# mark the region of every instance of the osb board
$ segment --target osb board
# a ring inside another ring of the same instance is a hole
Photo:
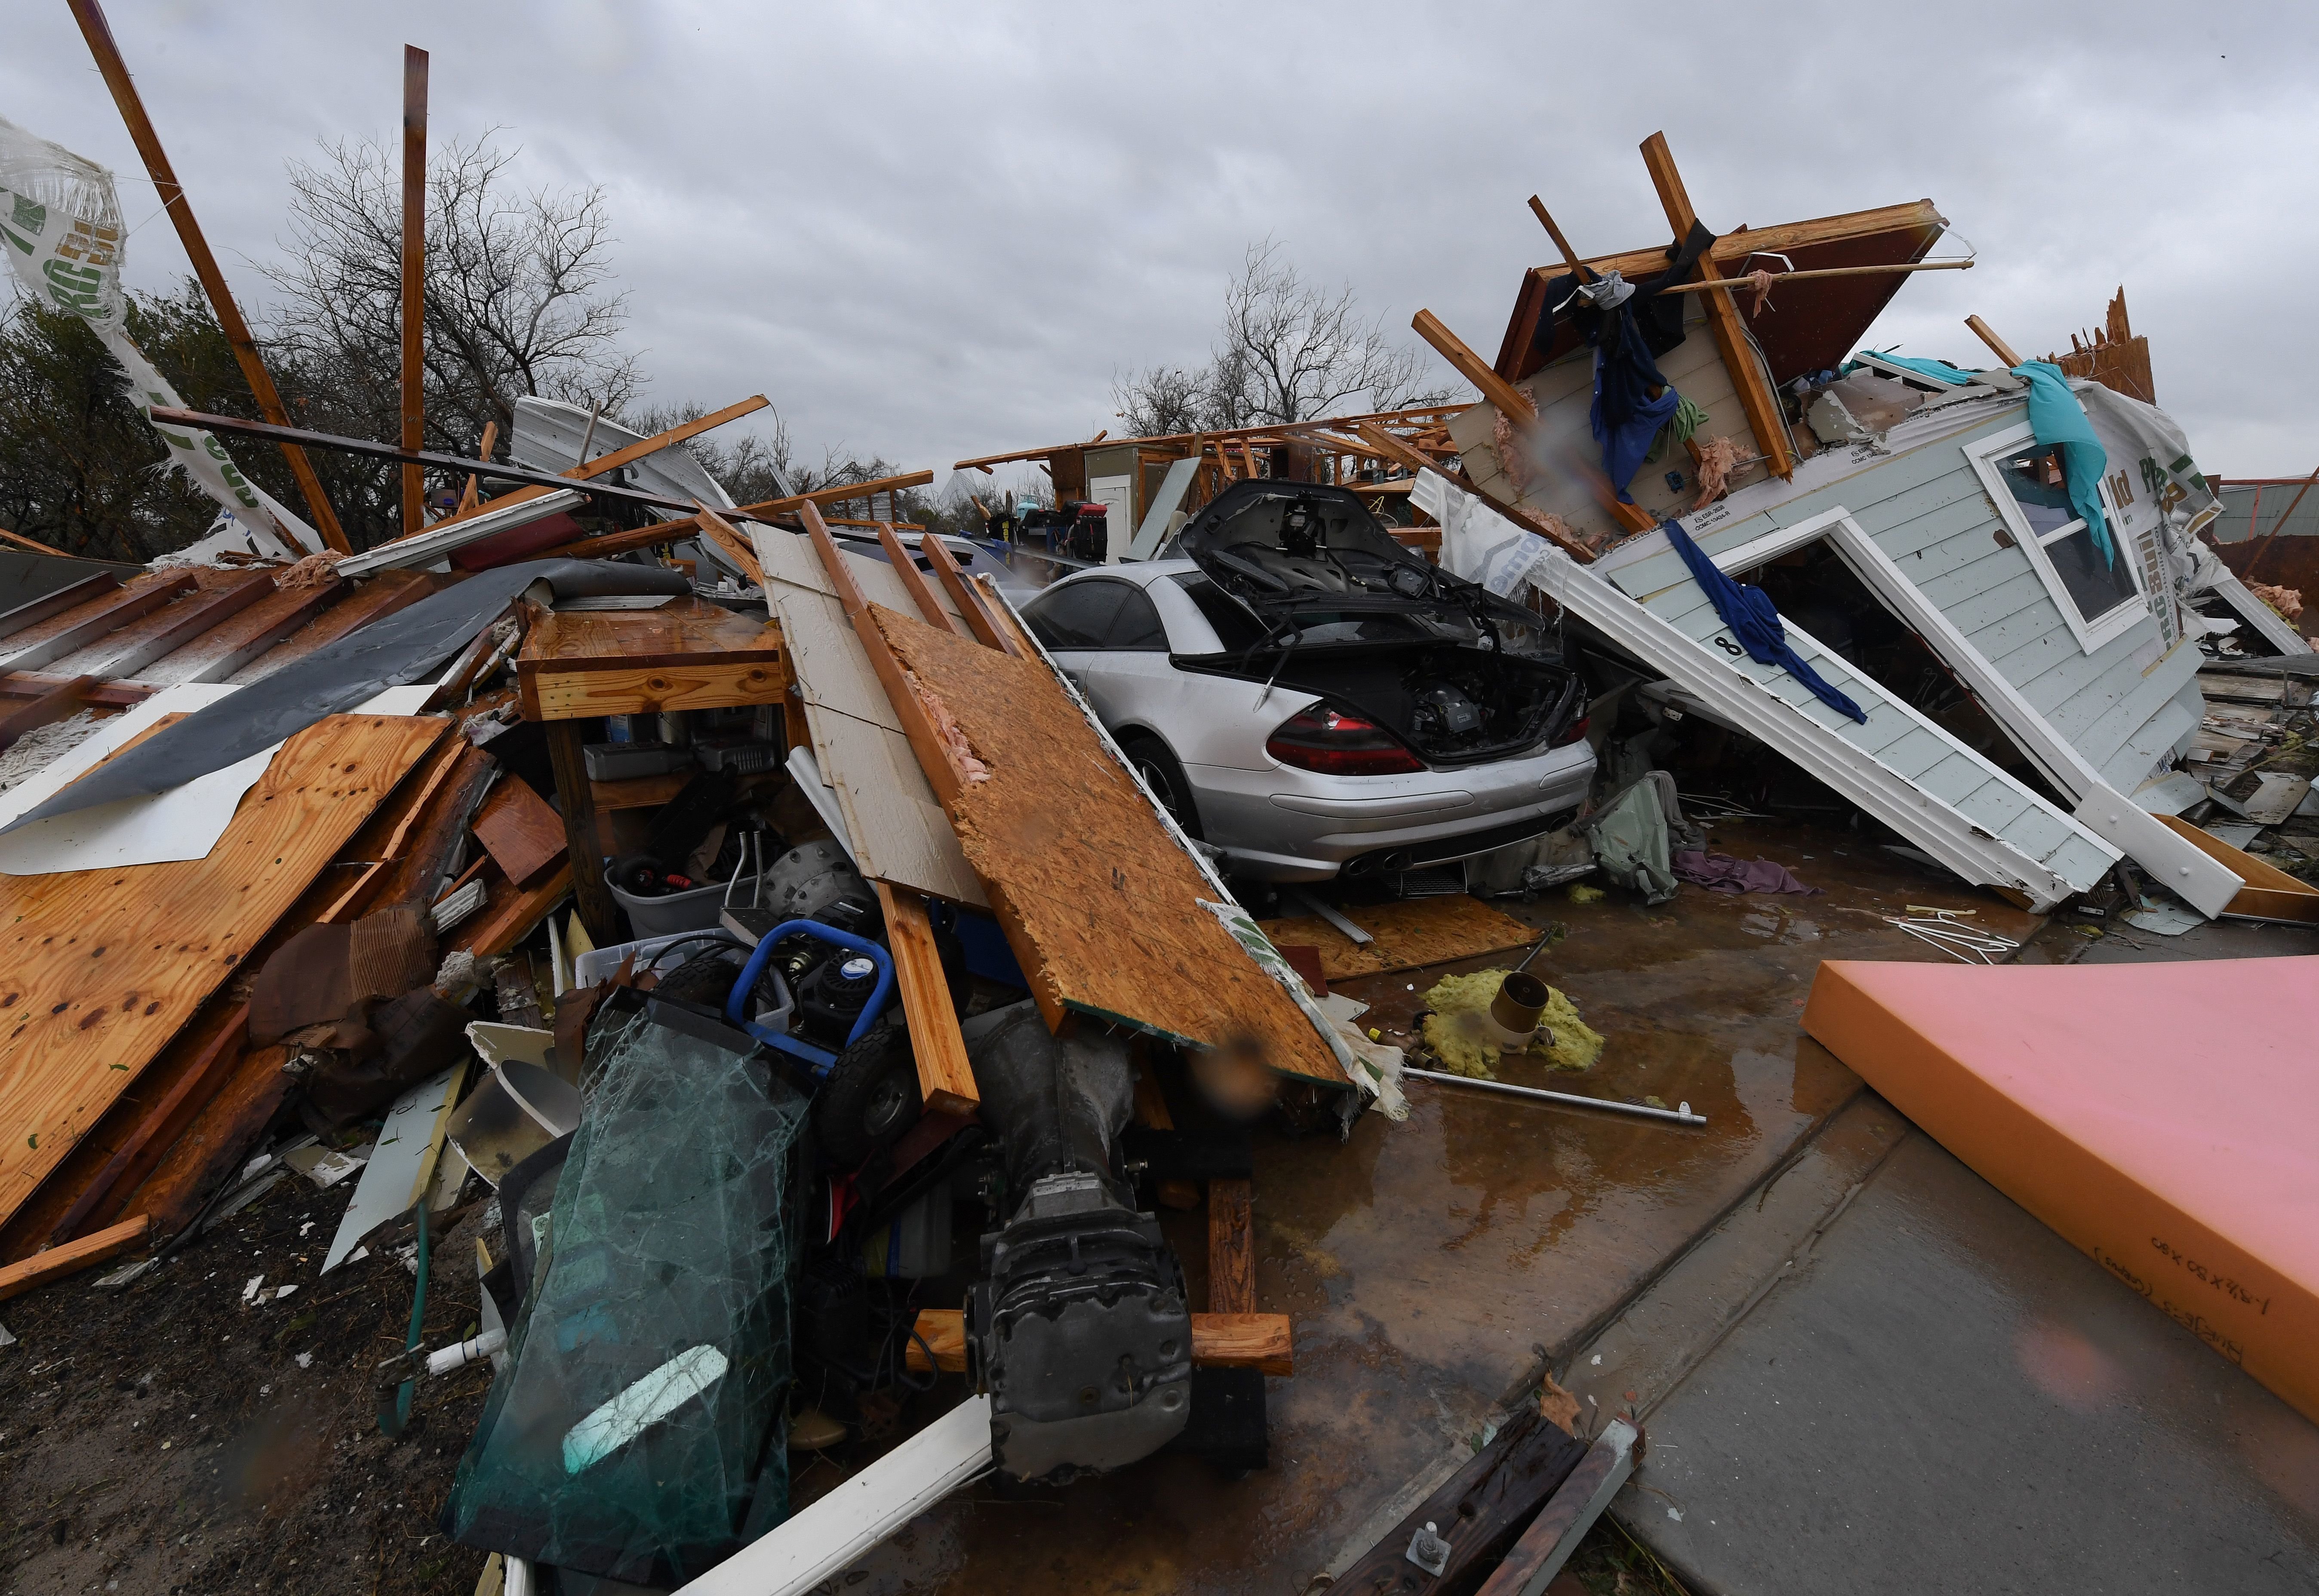
[[[1311,945],[1319,951],[1323,978],[1330,982],[1473,958],[1499,950],[1525,946],[1538,938],[1536,930],[1471,897],[1460,894],[1373,906],[1340,906],[1340,912],[1376,939],[1367,945],[1355,945],[1343,933],[1322,918],[1300,916],[1265,921],[1259,924],[1275,945]]]
[[[755,537],[771,606],[780,619],[803,708],[807,734],[824,777],[835,791],[863,872],[871,878],[955,903],[987,908],[987,899],[910,748],[866,654],[806,538],[774,528],[760,528]],[[901,609],[910,605],[894,569],[881,561],[846,555],[847,564],[866,599]]]
[[[0,1021],[16,1020],[0,1043],[0,1217],[13,1213],[282,916],[411,766],[448,729],[442,718],[338,715],[293,735],[244,798],[219,843],[201,860],[0,881],[0,911],[8,920],[0,983]]]
[[[1201,904],[1215,892],[1041,660],[1015,658],[878,605],[870,611],[895,654],[925,694],[940,702],[990,775],[962,789],[951,816],[964,855],[980,879],[1022,965],[1048,1005],[1140,1025],[1207,1047],[1251,1046],[1272,1069],[1341,1085],[1343,1073],[1306,1016]]]

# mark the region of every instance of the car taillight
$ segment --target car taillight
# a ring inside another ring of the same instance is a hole
[[[1574,719],[1562,732],[1552,740],[1551,746],[1559,747],[1570,744],[1586,738],[1590,726],[1590,717],[1583,715]]]
[[[1421,772],[1427,767],[1383,728],[1367,719],[1317,704],[1283,723],[1267,742],[1267,752],[1286,765],[1331,775],[1382,775]]]

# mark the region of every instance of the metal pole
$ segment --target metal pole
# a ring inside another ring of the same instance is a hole
[[[429,54],[417,47],[405,46],[403,77],[402,140],[401,425],[402,448],[415,453],[423,447],[423,359],[426,149]],[[423,473],[417,464],[404,464],[402,472],[402,518],[403,534],[415,533],[424,526]]]
[[[206,295],[265,418],[277,426],[288,426],[291,420],[143,106],[97,0],[68,1]],[[331,548],[347,554],[351,548],[310,462],[298,446],[284,443],[284,454],[316,527]]]
[[[1448,1084],[1463,1086],[1563,1105],[1579,1106],[1688,1124],[1703,1125],[1708,1123],[1704,1116],[1691,1113],[1687,1101],[1674,1110],[1479,1079],[1446,1073],[1404,1067],[1401,1074]]]

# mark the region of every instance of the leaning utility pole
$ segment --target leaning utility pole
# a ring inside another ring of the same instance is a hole
[[[429,52],[406,45],[403,75],[402,143],[401,428],[402,448],[414,453],[423,448],[424,230],[426,202],[426,133]],[[406,464],[402,470],[402,522],[405,536],[420,530],[425,525],[421,467]]]
[[[290,418],[151,124],[97,0],[68,0],[193,266],[265,418],[276,426],[291,425]],[[332,548],[345,554],[352,551],[316,474],[302,448],[285,443],[283,451],[317,528]]]

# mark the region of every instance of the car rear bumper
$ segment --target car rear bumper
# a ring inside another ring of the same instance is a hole
[[[1580,742],[1521,759],[1405,777],[1331,778],[1281,767],[1262,771],[1205,765],[1187,765],[1206,837],[1240,871],[1262,879],[1288,882],[1331,879],[1350,865],[1411,868],[1468,856],[1535,835],[1583,801],[1593,781],[1596,761],[1587,744]]]

